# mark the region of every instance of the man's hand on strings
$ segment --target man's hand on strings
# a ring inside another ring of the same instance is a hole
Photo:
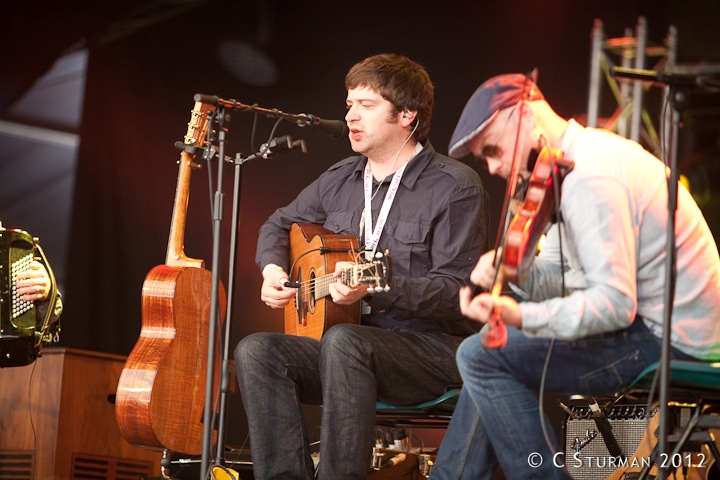
[[[276,309],[285,307],[294,297],[297,290],[292,287],[285,287],[284,283],[289,281],[288,274],[278,266],[274,268],[269,268],[264,274],[264,278],[261,290],[261,299],[266,305]]]
[[[341,305],[350,305],[360,300],[364,297],[368,295],[368,286],[366,285],[349,286],[342,283],[340,277],[344,269],[354,264],[351,262],[337,262],[335,270],[333,274],[337,279],[337,281],[329,285],[329,293],[334,303]]]
[[[17,295],[24,301],[29,302],[46,300],[49,294],[51,286],[51,282],[47,271],[43,265],[37,261],[32,261],[26,270],[17,274],[16,291]]]
[[[488,293],[482,293],[472,298],[472,291],[471,287],[466,286],[461,288],[459,293],[460,309],[462,314],[467,318],[478,321],[482,323],[487,323],[491,316],[501,312],[501,320],[507,325],[522,328],[522,318],[520,308],[518,303],[514,298],[507,296],[494,297]]]

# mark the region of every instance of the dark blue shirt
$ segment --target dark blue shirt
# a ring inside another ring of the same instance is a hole
[[[487,249],[487,195],[477,173],[465,164],[435,152],[428,141],[425,146],[407,165],[379,242],[378,251],[389,250],[392,260],[393,272],[390,290],[364,298],[372,309],[371,314],[363,315],[362,324],[405,331],[438,331],[458,335],[474,334],[474,328],[459,312],[458,289],[465,284],[480,255]],[[301,192],[291,204],[276,211],[260,229],[255,262],[262,268],[270,262],[288,268],[288,232],[293,223],[316,223],[337,234],[351,234],[359,237],[362,246],[364,233],[359,230],[364,204],[363,175],[367,158],[361,155],[347,158],[335,164]],[[373,192],[379,188],[371,203],[374,226],[392,176],[380,185],[373,179]]]

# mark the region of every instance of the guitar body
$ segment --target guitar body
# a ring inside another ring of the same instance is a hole
[[[350,305],[338,305],[328,296],[314,298],[315,288],[307,286],[307,282],[313,282],[316,278],[333,273],[337,262],[342,261],[354,262],[351,252],[357,252],[357,238],[351,235],[337,235],[317,224],[294,224],[290,231],[290,262],[295,262],[293,270],[290,274],[290,280],[301,284],[296,300],[285,307],[285,333],[300,336],[309,336],[319,340],[328,329],[339,323],[360,323],[360,301]],[[326,247],[339,252],[322,253],[317,250],[322,247]]]
[[[678,467],[690,467],[671,469],[666,477],[676,480],[711,480],[718,477],[718,470],[714,463],[714,458],[707,445],[702,445],[701,453],[683,452],[679,458],[672,459],[664,458],[659,461]],[[627,460],[627,466],[617,468],[604,480],[637,480],[657,447],[660,424],[660,413],[658,412],[651,417],[645,432],[635,452]],[[658,466],[653,463],[646,478],[651,479],[658,477]]]
[[[193,455],[202,453],[203,424],[202,420],[205,396],[211,285],[211,273],[204,268],[159,266],[149,272],[143,285],[142,302],[142,327],[139,339],[128,358],[120,378],[116,395],[116,415],[122,435],[130,444],[151,449],[168,449],[175,452]],[[225,292],[220,288],[220,318],[224,318]],[[216,353],[214,386],[218,384],[219,372],[219,353]]]
[[[201,168],[195,161],[196,149],[185,149],[181,154],[176,192],[165,264],[154,267],[146,276],[142,292],[142,325],[139,339],[129,356],[120,377],[116,394],[116,417],[122,435],[131,444],[143,448],[165,450],[191,455],[202,453],[204,427],[202,422],[205,399],[212,286],[212,274],[204,268],[203,260],[190,258],[184,253],[184,237],[192,169]],[[215,106],[196,100],[185,138],[185,146],[204,146]],[[221,324],[225,316],[226,296],[222,285],[218,285],[218,314]],[[213,385],[218,385],[220,369],[219,348],[216,348]]]
[[[645,466],[643,462],[647,462],[650,458],[658,442],[658,438],[660,421],[660,413],[659,412],[651,416],[645,431],[634,453],[627,458],[627,465],[616,469],[605,480],[630,480],[637,479]],[[653,478],[657,476],[657,466],[653,465],[650,470],[650,474],[649,478]]]

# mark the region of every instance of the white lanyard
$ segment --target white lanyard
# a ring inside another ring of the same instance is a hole
[[[374,231],[372,228],[372,210],[371,206],[372,196],[372,176],[368,162],[366,165],[364,175],[365,219],[364,223],[365,237],[365,250],[371,250],[371,255],[374,256],[381,235],[388,215],[396,194],[405,168],[407,164],[403,165],[394,175],[383,202]]]

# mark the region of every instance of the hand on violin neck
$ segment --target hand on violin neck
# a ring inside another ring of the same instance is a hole
[[[522,317],[519,305],[517,301],[511,297],[505,296],[496,297],[488,293],[482,293],[473,297],[471,288],[466,286],[461,288],[459,293],[460,307],[461,312],[465,317],[483,323],[487,323],[492,317],[500,312],[501,319],[506,325],[518,328],[522,328]]]

